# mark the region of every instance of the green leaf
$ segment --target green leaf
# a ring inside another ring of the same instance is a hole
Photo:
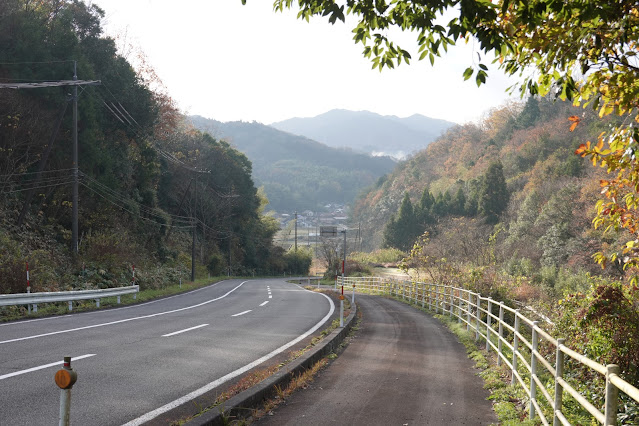
[[[472,67],[468,67],[464,72],[463,74],[464,80],[467,80],[473,75],[474,71]]]

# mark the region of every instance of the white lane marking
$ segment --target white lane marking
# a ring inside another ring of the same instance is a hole
[[[266,305],[268,302],[269,304],[269,301],[265,301],[259,305],[260,307]]]
[[[232,315],[232,317],[235,317],[243,315],[248,313],[252,311],[253,310],[248,310],[246,311],[245,311]]]
[[[31,322],[40,321],[53,320],[73,316],[77,317],[82,316],[99,314],[107,312],[111,313],[116,311],[135,308],[152,304],[168,300],[173,298],[182,296],[201,291],[225,282],[229,280],[223,280],[218,282],[207,285],[203,287],[174,295],[150,301],[132,305],[113,308],[106,310],[100,310],[85,312],[81,312],[46,318],[41,318],[21,321],[19,320],[0,324],[0,327],[15,325],[19,325]]]
[[[257,366],[299,342],[313,333],[323,325],[331,316],[335,310],[334,302],[327,296],[321,293],[310,292],[321,295],[329,301],[330,307],[329,313],[319,321],[316,325],[300,336],[247,365],[236,370],[190,393],[167,404],[159,408],[149,412],[127,423],[122,426],[139,426],[155,418],[160,415],[196,398]]]
[[[267,296],[269,297],[270,300],[272,297],[272,295]]]
[[[63,361],[59,361],[57,362],[51,363],[44,365],[39,366],[11,373],[0,376],[0,380],[3,380],[12,377],[43,369],[48,368],[54,366],[63,364]],[[97,354],[87,354],[80,356],[76,357],[72,357],[72,361],[75,361],[91,357]]]
[[[182,330],[162,335],[162,337],[168,337],[172,336],[186,332],[204,327],[210,325],[208,324],[203,324],[196,326],[192,327]]]
[[[53,332],[30,336],[2,341],[0,341],[0,344],[8,343],[27,340],[43,337],[60,334],[83,330],[95,328],[128,322],[141,319],[151,318],[177,312],[188,310],[205,305],[224,298],[239,288],[248,281],[244,281],[237,286],[221,296],[198,304],[172,310],[136,317],[119,320],[98,324]]]

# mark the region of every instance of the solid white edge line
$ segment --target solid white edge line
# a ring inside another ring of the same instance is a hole
[[[252,311],[253,310],[248,310],[232,315],[232,317],[235,317],[243,315],[248,313]]]
[[[321,293],[310,292],[314,294],[319,294],[326,298],[330,304],[330,309],[328,314],[319,321],[316,325],[300,336],[260,358],[196,390],[163,406],[147,413],[123,425],[124,426],[139,426],[155,418],[160,415],[196,398],[232,379],[248,371],[299,342],[313,333],[323,325],[327,321],[335,311],[335,307],[333,302],[329,297]]]
[[[269,301],[265,301],[259,305],[260,307],[266,305],[268,302],[269,304]]]
[[[0,380],[3,380],[12,377],[43,369],[48,368],[54,366],[63,364],[64,361],[60,361],[56,362],[43,365],[7,374],[0,376]],[[82,359],[91,357],[97,354],[87,354],[80,356],[76,357],[72,357],[72,361],[80,360]]]
[[[185,329],[178,331],[162,335],[162,337],[168,337],[172,336],[186,332],[204,327],[210,325],[208,324],[203,324],[196,326]]]
[[[54,316],[46,318],[40,318],[28,320],[19,320],[0,324],[0,327],[6,326],[19,325],[31,322],[39,321],[54,320],[72,316],[76,317],[99,314],[107,312],[111,313],[116,311],[135,308],[152,304],[168,300],[173,298],[191,294],[197,292],[208,289],[222,283],[229,281],[230,280],[222,280],[187,292],[181,293],[142,303],[125,306],[86,312],[78,312],[71,314],[67,314],[58,316]],[[116,296],[108,296],[112,298]]]
[[[188,310],[205,305],[224,298],[239,288],[248,281],[248,280],[241,283],[221,296],[198,304],[172,310],[136,317],[129,318],[82,327],[75,328],[36,335],[0,341],[0,344],[3,344],[27,340],[54,335],[89,329],[128,322],[141,319],[151,318],[177,312]]]

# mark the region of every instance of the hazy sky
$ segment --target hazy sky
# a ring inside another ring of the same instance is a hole
[[[248,0],[246,7],[238,0],[93,0],[106,12],[105,27],[107,35],[126,35],[126,40],[144,52],[173,97],[184,112],[224,121],[242,120],[269,123],[289,118],[314,116],[332,109],[366,110],[385,115],[408,116],[417,113],[460,123],[479,120],[488,109],[501,105],[508,98],[504,90],[513,83],[496,70],[489,75],[488,84],[478,88],[473,80],[464,81],[462,75],[464,69],[476,59],[472,45],[459,45],[431,67],[428,60],[418,61],[411,34],[402,35],[402,47],[412,53],[415,60],[394,70],[372,70],[370,62],[361,56],[362,46],[354,44],[349,26],[339,23],[333,26],[321,18],[309,23],[296,19],[296,12],[275,13],[270,0]]]

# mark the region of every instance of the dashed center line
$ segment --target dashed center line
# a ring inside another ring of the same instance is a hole
[[[253,310],[248,310],[232,315],[232,317],[235,317],[243,315],[248,313],[252,311]]]
[[[264,302],[259,305],[259,306],[263,306],[267,304],[268,303],[270,302],[268,301],[264,301]]]
[[[267,296],[269,297],[270,300],[272,297],[272,295]]]
[[[200,328],[210,325],[208,324],[203,324],[196,326],[192,327],[182,330],[162,335],[162,337],[168,337],[172,336],[186,332]]]

